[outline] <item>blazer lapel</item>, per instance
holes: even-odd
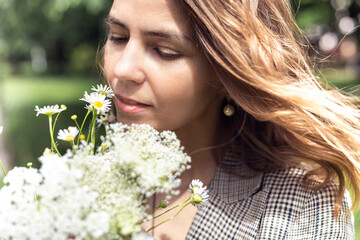
[[[237,149],[230,149],[224,156],[222,164],[219,165],[209,186],[209,203],[204,206],[199,206],[186,238],[188,240],[198,239],[202,240],[207,239],[255,239],[257,231],[260,225],[260,220],[264,210],[265,203],[268,193],[261,188],[262,184],[263,174],[254,175],[241,160],[239,156],[241,156]],[[254,161],[259,161],[259,158],[254,157]]]

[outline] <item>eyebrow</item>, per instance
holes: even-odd
[[[185,40],[193,42],[193,38],[184,34],[174,32],[165,30],[160,30],[158,31],[143,31],[145,36],[150,36],[163,38],[168,39],[172,39]],[[129,27],[126,24],[115,18],[110,16],[107,16],[105,19],[105,23],[108,24],[113,24],[123,28],[129,31]]]

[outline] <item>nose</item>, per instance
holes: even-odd
[[[118,58],[113,70],[115,75],[118,80],[128,84],[132,83],[135,84],[139,84],[143,83],[145,79],[145,75],[142,63],[142,60],[144,57],[142,49],[141,44],[134,41],[129,40],[129,41],[124,48]]]

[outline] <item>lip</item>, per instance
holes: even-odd
[[[115,104],[117,109],[123,112],[128,113],[135,113],[143,111],[151,106],[151,105],[146,104],[135,100],[130,98],[124,97],[118,94],[116,94],[115,97]]]

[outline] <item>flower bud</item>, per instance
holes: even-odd
[[[160,202],[160,207],[162,208],[166,208],[168,204],[168,201],[165,200]]]
[[[32,166],[32,162],[28,162],[27,165],[30,169]]]
[[[77,115],[72,115],[71,118],[72,120],[76,120],[77,119]]]
[[[79,136],[80,140],[84,140],[85,139],[85,135],[83,134],[82,134]]]
[[[68,108],[64,105],[61,105],[61,109],[67,110],[66,109]]]

